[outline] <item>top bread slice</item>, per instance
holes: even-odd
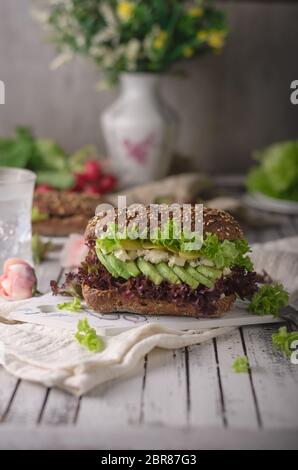
[[[203,207],[203,229],[204,233],[209,233],[216,234],[219,240],[234,240],[243,238],[243,233],[237,221],[229,213],[215,209]],[[90,220],[85,231],[85,237],[86,241],[97,239],[96,232],[96,226],[105,218],[108,213],[106,212],[102,212]],[[136,214],[132,214],[127,208],[125,211],[127,224],[133,220]],[[192,230],[194,230],[195,220],[195,209],[193,204],[191,212],[191,222]],[[115,223],[118,219],[119,211],[115,208]],[[149,214],[150,208],[149,205],[146,209],[149,221]],[[169,215],[169,219],[173,219],[173,215],[170,211]]]

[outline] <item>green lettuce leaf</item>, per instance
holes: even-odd
[[[39,171],[43,170],[54,171],[63,171],[68,170],[68,162],[66,154],[62,148],[54,141],[50,139],[37,139],[35,142],[37,153],[38,151],[39,159],[37,166],[34,169]]]
[[[247,373],[249,369],[249,362],[247,356],[238,356],[235,360],[232,365],[234,372],[239,373]]]
[[[82,310],[82,306],[81,301],[78,297],[74,297],[72,301],[59,304],[58,305],[59,310],[66,310],[70,312],[79,312]]]
[[[210,260],[214,262],[217,268],[221,269],[225,267],[240,266],[244,267],[249,271],[253,270],[253,265],[251,260],[248,256],[244,256],[251,250],[246,240],[238,240],[234,241],[224,240],[222,243],[215,234],[208,233],[205,239],[202,247],[200,251],[203,256]]]
[[[293,349],[291,349],[291,346],[294,341],[298,341],[298,331],[296,331],[288,332],[286,327],[282,327],[280,328],[279,328],[278,332],[272,334],[272,342],[273,346],[285,355],[285,356],[290,357],[293,351]]]
[[[121,246],[118,240],[114,239],[104,238],[98,238],[96,241],[96,245],[104,254],[108,254],[111,253],[117,249],[121,247]]]
[[[51,241],[43,242],[39,234],[35,233],[32,237],[32,248],[33,260],[35,264],[40,264],[40,262],[44,260],[48,252],[53,248],[53,244]]]
[[[95,353],[100,352],[104,349],[104,343],[101,337],[96,334],[96,330],[89,325],[87,318],[79,321],[77,325],[77,331],[75,335],[76,340],[83,346],[87,348],[90,351]]]
[[[37,184],[47,184],[52,187],[59,189],[67,189],[71,188],[74,184],[74,176],[67,170],[62,171],[58,171],[50,170],[52,171],[45,170],[47,171],[37,171]]]
[[[33,135],[30,129],[22,127],[18,127],[15,132],[14,136],[10,138],[0,138],[0,166],[4,166],[22,168],[29,168],[34,170],[34,164],[38,159],[38,154],[36,149],[35,142]]]
[[[254,166],[250,171],[247,177],[246,182],[247,189],[251,192],[260,192],[270,197],[298,201],[298,141],[290,141],[271,145],[261,151],[255,153],[254,158],[259,162],[258,166]]]
[[[36,206],[32,208],[31,218],[32,222],[37,222],[46,220],[49,218],[49,214],[44,212],[40,212],[38,208]]]
[[[277,317],[281,308],[288,305],[289,297],[288,293],[286,292],[281,284],[264,284],[253,296],[251,302],[249,306],[249,311],[261,316],[266,314],[270,314]]]

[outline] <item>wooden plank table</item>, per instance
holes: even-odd
[[[82,397],[77,398],[56,389],[50,389],[14,378],[0,368],[0,448],[59,448],[154,449],[247,448],[298,448],[298,368],[272,349],[271,334],[278,329],[276,325],[241,327],[227,337],[218,338],[209,343],[174,351],[155,350],[147,356],[131,376],[104,384]],[[280,226],[247,231],[250,242],[263,241],[298,234],[298,217],[284,217],[284,223]],[[42,264],[38,269],[40,289],[46,292],[50,280],[62,274],[57,260],[51,260]],[[247,354],[251,367],[249,374],[237,374],[232,371],[231,366],[236,356]]]

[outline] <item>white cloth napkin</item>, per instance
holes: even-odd
[[[146,354],[156,347],[174,349],[204,342],[220,335],[229,333],[233,328],[228,327],[216,328],[209,330],[196,330],[182,331],[170,329],[156,324],[148,324],[131,329],[117,335],[104,337],[105,347],[104,351],[100,353],[91,353],[78,344],[74,338],[74,332],[60,328],[26,323],[9,325],[0,322],[0,362],[7,371],[20,378],[41,383],[49,387],[56,386],[79,396],[99,384],[124,375],[133,369]],[[256,246],[253,251],[253,257],[255,265],[258,271],[265,269],[274,279],[283,283],[291,294],[292,304],[298,307],[298,237]],[[16,302],[0,302],[0,317],[8,319],[11,311],[22,306],[26,307],[26,301]]]
[[[132,329],[118,335],[104,337],[105,349],[100,353],[91,353],[77,343],[72,332],[66,330],[31,324],[5,325],[0,323],[0,362],[6,370],[19,378],[41,383],[48,387],[56,386],[78,396],[102,383],[125,374],[134,368],[143,357],[155,347],[174,349],[204,342],[223,334],[230,332],[233,328],[224,327],[206,331],[192,331],[184,332],[174,331],[152,324]]]

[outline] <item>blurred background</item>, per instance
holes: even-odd
[[[177,152],[187,158],[187,167],[183,170],[200,169],[212,173],[244,173],[251,164],[251,151],[278,141],[296,138],[298,125],[298,107],[290,103],[290,83],[298,78],[297,59],[298,31],[298,3],[294,1],[226,1],[216,2],[219,7],[227,12],[230,31],[225,48],[219,56],[207,55],[184,62],[183,69],[188,73],[186,78],[167,76],[162,78],[162,92],[168,103],[179,112],[180,126]],[[6,104],[0,107],[0,136],[11,134],[17,125],[31,126],[37,136],[45,136],[54,139],[69,152],[88,144],[95,144],[104,155],[104,146],[99,124],[99,113],[116,99],[117,89],[97,93],[96,84],[100,78],[100,71],[89,61],[76,57],[74,61],[54,72],[49,70],[49,64],[56,55],[53,45],[46,43],[44,32],[30,15],[32,0],[0,0],[0,77],[6,84]]]

